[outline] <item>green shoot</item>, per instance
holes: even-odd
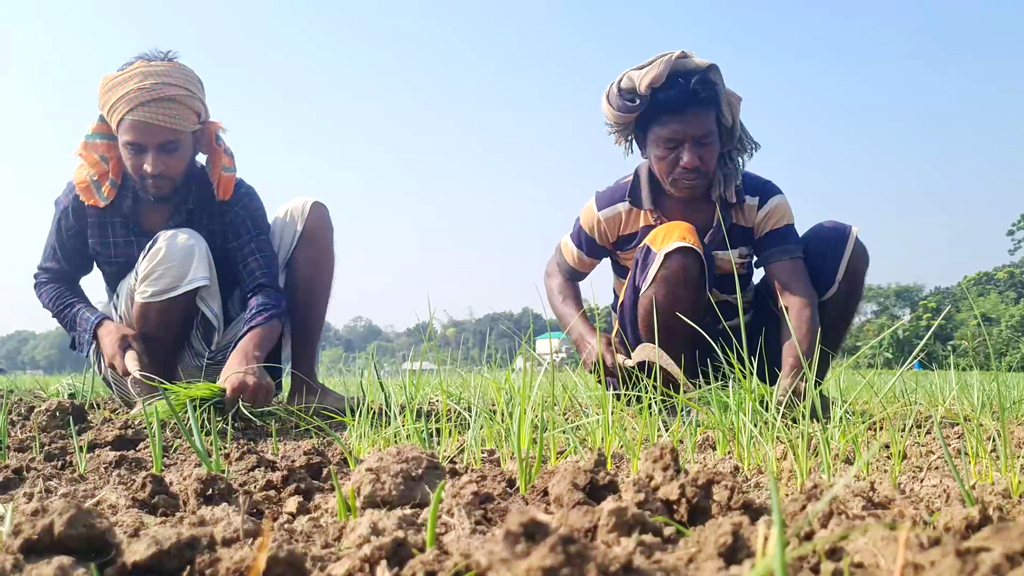
[[[349,492],[349,507],[348,511],[352,519],[356,519],[358,516],[358,509],[356,491],[355,493],[354,487],[350,487]]]
[[[219,461],[215,464],[214,460],[210,457],[209,452],[203,439],[202,430],[195,405],[196,401],[191,399],[185,402],[189,423],[187,427],[175,403],[171,401],[168,391],[165,386],[158,386],[166,406],[179,430],[202,464],[208,471],[219,474],[223,472],[219,466]]]
[[[429,550],[437,546],[437,532],[439,511],[443,496],[446,481],[442,480],[438,485],[431,498],[430,506],[427,524],[426,541],[426,549]]]
[[[660,516],[651,518],[652,521],[670,526],[674,528],[678,534],[685,537],[689,537],[692,533],[689,529],[670,518]]]
[[[769,487],[771,500],[774,541],[773,567],[775,576],[786,576],[787,572],[787,563],[786,554],[787,540],[785,532],[786,529],[775,471],[769,467]]]
[[[161,427],[161,421],[159,411],[153,409],[151,417],[147,407],[143,404],[143,412],[147,434],[149,438],[149,443],[153,464],[152,473],[159,475],[163,473],[163,439]]]
[[[943,450],[943,455],[950,470],[958,486],[966,506],[973,507],[976,503],[974,495],[970,488],[965,484],[953,459],[941,429],[937,414],[934,419],[934,430]]]
[[[72,439],[72,447],[74,454],[76,469],[81,476],[85,476],[87,468],[88,437],[84,442],[80,442],[74,424],[73,419],[69,417],[69,421],[70,435]]]
[[[0,401],[0,463],[8,461],[9,455],[9,412],[11,404],[9,397],[8,391],[4,390],[2,401]]]
[[[41,436],[37,425],[34,419],[31,422],[33,433],[34,438],[33,449],[33,455],[38,458],[42,456],[42,449]]]
[[[352,517],[349,512],[349,505],[347,500],[341,487],[334,467],[332,465],[329,469],[333,488],[335,492],[336,506],[336,515],[339,522],[348,522]]]

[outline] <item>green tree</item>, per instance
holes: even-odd
[[[1016,255],[1024,246],[1024,214],[1021,214],[1015,222],[1011,226],[1006,233],[1006,235],[1011,241],[1012,246],[1008,251],[1011,256]]]
[[[70,337],[60,328],[47,332],[36,334],[32,341],[26,346],[22,354],[22,363],[28,369],[42,370],[47,373],[69,373],[82,371],[86,365],[86,359],[70,349]]]
[[[64,331],[58,328],[47,332],[39,333],[22,330],[0,337],[0,366],[8,371],[37,370],[53,374],[83,371],[87,363],[85,358],[70,350],[70,339]]]
[[[372,321],[360,315],[349,320],[340,330],[340,347],[346,352],[351,354],[363,352],[367,351],[372,344],[380,340],[383,334],[383,330]]]

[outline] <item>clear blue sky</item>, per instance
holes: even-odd
[[[1008,260],[1004,231],[1023,209],[1024,70],[1021,2],[860,2],[833,9],[835,3],[721,2],[592,2],[438,3],[306,3],[206,2],[158,3],[108,1],[50,3],[6,2],[0,10],[0,106],[5,112],[0,168],[6,190],[0,244],[5,247],[0,332],[55,326],[32,294],[32,276],[52,217],[52,203],[70,177],[78,141],[95,114],[99,79],[139,51],[154,47],[176,49],[204,80],[213,117],[225,123],[241,176],[255,186],[271,211],[291,196],[311,195],[326,201],[335,215],[338,257],[335,295],[327,318],[339,324],[355,314],[402,328],[426,313],[428,298],[437,311],[460,315],[541,305],[543,265],[587,198],[633,168],[639,157],[624,158],[604,131],[599,102],[603,89],[619,72],[659,52],[684,48],[721,65],[727,83],[744,97],[743,118],[763,147],[750,168],[777,183],[790,197],[800,230],[826,218],[859,225],[872,253],[871,282],[947,283]],[[584,287],[608,302],[610,275],[605,265]],[[102,283],[96,273],[85,282],[90,295],[102,298]]]

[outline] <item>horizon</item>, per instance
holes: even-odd
[[[744,1],[726,16],[712,6],[650,4],[630,11],[630,18],[648,23],[644,34],[625,42],[621,8],[617,4],[489,6],[302,6],[284,10],[260,2],[250,7],[185,3],[176,12],[124,2],[104,5],[102,12],[81,4],[55,11],[20,3],[8,9],[0,30],[0,72],[12,90],[0,92],[9,135],[0,146],[0,170],[8,176],[8,211],[17,215],[0,233],[9,250],[0,334],[57,327],[32,291],[32,278],[52,216],[52,203],[71,176],[74,150],[95,112],[98,80],[137,53],[155,47],[174,50],[204,79],[214,120],[224,121],[242,178],[255,186],[270,213],[292,196],[309,195],[325,201],[335,218],[337,265],[329,322],[339,327],[359,315],[383,327],[410,326],[427,316],[428,306],[456,318],[530,307],[549,317],[542,285],[543,266],[587,199],[635,167],[639,156],[624,158],[605,131],[598,101],[603,90],[621,71],[663,51],[684,49],[720,64],[727,84],[743,97],[743,120],[763,146],[749,169],[777,183],[790,199],[801,232],[820,220],[837,219],[856,225],[872,255],[869,284],[920,283],[930,287],[951,285],[967,275],[1010,262],[1005,232],[1024,209],[1021,174],[1009,168],[1022,153],[1023,40],[1014,28],[1024,14],[1024,6],[981,6],[942,2],[921,10],[881,3],[851,7],[764,6]],[[607,263],[581,286],[585,297],[607,305],[612,289]],[[190,6],[214,22],[231,22],[215,34],[200,34]],[[102,282],[95,271],[83,284],[95,304],[104,297]],[[93,30],[117,30],[98,45]]]

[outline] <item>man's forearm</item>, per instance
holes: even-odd
[[[97,326],[108,317],[98,310],[89,300],[80,286],[67,284],[37,273],[35,287],[37,296],[43,306],[69,335],[72,341],[72,347],[81,354],[86,354],[91,347]]]
[[[283,326],[279,320],[272,320],[249,330],[238,343],[231,355],[239,354],[251,365],[256,365],[264,363],[268,354],[276,345],[281,337]]]
[[[787,315],[782,318],[782,335],[783,339],[781,376],[782,382],[791,382],[800,378],[806,371],[813,374],[813,364],[818,344],[819,321],[816,307],[813,303],[794,298],[795,302],[783,303]]]
[[[545,274],[545,285],[549,303],[556,318],[579,350],[581,343],[588,343],[593,341],[596,334],[596,329],[585,314],[581,292],[578,284],[567,278],[557,269],[557,263],[550,262]]]

